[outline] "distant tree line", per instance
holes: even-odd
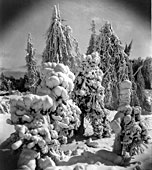
[[[145,90],[152,89],[152,57],[147,57],[146,59],[142,59],[140,56],[138,59],[135,59],[131,60],[132,64],[133,72],[134,81],[136,84],[136,92],[138,99],[139,105],[145,110],[151,112],[151,103],[148,102],[147,97],[145,91]]]
[[[21,92],[25,92],[29,90],[28,87],[27,85],[26,87],[27,81],[28,79],[26,75],[22,78],[22,77],[18,79],[16,79],[12,76],[8,77],[3,74],[5,73],[1,73],[0,78],[0,91],[8,91],[9,89],[9,85],[12,90],[17,90]]]
[[[143,80],[142,85],[144,88],[145,89],[152,89],[152,57],[147,57],[146,59],[142,59],[140,56],[138,59],[134,59],[132,60],[133,68],[134,77],[137,84],[139,82],[138,77],[139,74],[141,74]]]

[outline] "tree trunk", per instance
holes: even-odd
[[[122,151],[121,138],[120,134],[116,134],[115,137],[115,139],[113,147],[113,152],[117,154],[117,155],[121,155]]]
[[[80,119],[81,123],[78,129],[75,133],[76,135],[80,135],[83,136],[85,132],[84,125],[84,116],[83,111],[81,115],[80,114]]]

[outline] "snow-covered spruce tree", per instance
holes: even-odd
[[[99,54],[96,52],[89,55],[84,55],[84,59],[83,59],[77,75],[75,81],[75,86],[73,92],[73,98],[79,107],[81,109],[82,113],[80,116],[81,122],[81,124],[78,130],[78,134],[79,134],[83,135],[85,130],[84,127],[84,118],[87,117],[90,121],[93,128],[94,134],[94,136],[98,137],[98,138],[111,136],[110,135],[110,129],[109,122],[107,118],[107,113],[104,107],[104,88],[101,84],[103,76],[103,71],[99,68],[100,58]]]
[[[96,48],[96,37],[97,37],[96,33],[96,29],[95,25],[96,27],[95,22],[96,21],[92,20],[91,27],[91,29],[90,29],[92,33],[91,36],[89,43],[89,46],[86,53],[88,55],[89,54],[93,54],[91,53],[95,52]]]
[[[76,72],[76,68],[77,66],[80,62],[80,54],[79,50],[78,43],[74,37],[72,35],[72,30],[70,26],[62,24],[63,19],[61,19],[59,8],[59,7],[54,6],[51,23],[49,28],[47,32],[47,35],[46,46],[44,50],[42,58],[42,62],[59,62],[69,66],[71,70],[71,71]]]
[[[96,51],[98,51],[100,55],[101,59],[100,67],[103,71],[104,75],[103,79],[102,84],[105,88],[105,96],[107,96],[105,99],[105,106],[108,108],[116,109],[118,105],[118,96],[119,86],[120,82],[128,78],[128,64],[127,66],[128,59],[128,55],[124,52],[124,48],[120,40],[116,35],[113,30],[110,23],[106,22],[101,28],[100,30],[100,34],[97,36],[96,47]],[[108,97],[109,95],[109,99]]]
[[[27,80],[27,85],[30,91],[34,93],[36,86],[37,86],[38,78],[37,63],[35,57],[35,48],[34,50],[33,45],[31,41],[31,36],[32,35],[28,34],[27,44],[27,48],[26,51],[27,51],[25,59],[26,59],[27,72],[28,82]]]

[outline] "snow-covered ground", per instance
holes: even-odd
[[[94,148],[86,146],[86,139],[76,139],[71,142],[71,143],[62,146],[62,151],[71,150],[73,151],[77,149],[77,155],[69,157],[67,156],[61,161],[57,167],[53,167],[48,169],[51,170],[102,170],[134,170],[132,169],[139,165],[137,164],[131,164],[131,165],[127,167],[123,167],[114,165],[111,161],[106,161],[108,160],[104,159],[105,155],[109,155],[109,156],[113,153],[111,153],[115,135],[113,133],[111,137],[112,138],[105,138],[96,140],[94,141],[98,143],[98,148]],[[14,170],[16,167],[17,157],[14,157],[9,149],[2,149],[4,148],[0,149],[0,170]],[[152,144],[149,144],[149,148],[145,150],[144,154],[141,154],[137,156],[136,155],[134,160],[131,161],[140,161],[141,163],[140,167],[144,170],[150,170],[152,166]],[[13,127],[7,124],[6,121],[10,116],[10,114],[0,114],[0,143],[1,143],[6,140],[9,136],[14,130]],[[146,115],[142,116],[143,121],[145,122],[149,132],[149,133],[152,138],[152,115]],[[86,132],[87,134],[91,133],[91,129],[87,121],[86,122],[86,128],[87,128]],[[110,113],[109,118],[111,121],[116,112],[114,111]]]

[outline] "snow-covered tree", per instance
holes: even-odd
[[[73,95],[72,95],[74,100],[82,111],[82,112],[81,116],[80,114],[81,124],[78,131],[79,134],[84,134],[85,129],[84,128],[84,118],[87,117],[90,121],[93,128],[94,133],[94,137],[95,136],[99,138],[104,137],[109,137],[110,135],[110,129],[109,122],[107,118],[107,112],[105,108],[104,107],[104,88],[101,84],[103,76],[103,71],[99,68],[100,58],[99,54],[95,52],[90,55],[85,56],[84,54],[84,58],[80,66],[79,71],[76,77],[75,82],[75,86],[73,91]]]
[[[81,56],[79,50],[78,43],[74,37],[72,35],[72,29],[71,27],[67,25],[63,25],[62,21],[64,21],[61,17],[59,7],[54,6],[51,23],[49,28],[47,32],[47,35],[46,46],[43,53],[42,58],[42,62],[59,62],[69,66],[72,71],[76,72],[76,68],[79,63],[80,57]]]
[[[109,108],[113,108],[116,109],[118,105],[118,95],[119,83],[128,78],[128,67],[127,63],[128,61],[128,57],[126,53],[124,52],[124,48],[120,40],[116,35],[113,30],[111,24],[108,22],[107,22],[101,27],[99,35],[97,36],[96,45],[96,51],[98,51],[100,55],[101,59],[100,67],[103,71],[104,75],[102,83],[105,88],[105,106]],[[108,93],[111,91],[112,95]]]
[[[30,91],[33,92],[34,92],[34,90],[36,86],[38,79],[37,63],[36,61],[35,54],[35,49],[33,47],[31,36],[32,35],[28,34],[27,44],[26,55],[25,60],[26,58],[27,74],[28,79],[27,86],[28,86]]]
[[[91,36],[89,43],[89,48],[88,46],[87,53],[85,54],[90,54],[94,52],[95,52],[96,48],[96,39],[97,35],[96,34],[95,22],[96,21],[92,20],[91,27],[91,29],[90,29],[92,33]]]

